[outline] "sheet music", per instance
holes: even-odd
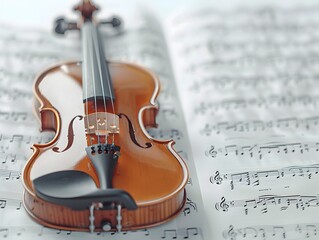
[[[0,103],[0,124],[1,128],[0,143],[0,238],[9,239],[79,239],[202,239],[205,231],[204,211],[195,169],[191,156],[186,129],[179,101],[175,94],[176,90],[165,40],[160,25],[151,17],[140,12],[132,15],[121,15],[121,12],[117,12],[123,19],[126,27],[118,34],[112,33],[106,29],[102,29],[103,35],[110,34],[110,38],[105,42],[109,58],[113,60],[126,60],[136,63],[140,63],[156,72],[162,84],[162,91],[158,100],[161,106],[158,118],[159,128],[149,130],[152,136],[164,139],[174,138],[176,142],[175,148],[186,161],[190,172],[190,176],[187,186],[187,201],[185,207],[176,219],[160,226],[143,230],[115,233],[88,233],[56,230],[47,228],[37,224],[27,215],[22,205],[22,199],[23,189],[21,183],[21,170],[31,153],[30,146],[34,143],[41,143],[48,142],[53,136],[49,133],[39,133],[39,124],[33,114],[33,100],[32,85],[34,78],[43,68],[60,61],[80,58],[80,42],[78,33],[70,33],[63,37],[58,37],[47,31],[24,29],[2,26],[0,30],[0,45],[2,50],[0,54]]]
[[[197,8],[179,13],[168,22],[168,40],[177,78],[177,84],[188,131],[206,213],[209,217],[210,239],[318,239],[319,222],[318,217],[319,209],[318,166],[319,162],[318,121],[318,40],[319,5],[309,7],[300,5],[283,6],[273,5],[246,5],[239,7],[218,8],[217,4]]]

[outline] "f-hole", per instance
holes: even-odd
[[[131,140],[138,146],[141,148],[147,149],[148,148],[152,147],[152,143],[148,142],[145,143],[145,146],[142,145],[138,143],[136,139],[135,132],[133,125],[131,121],[128,117],[128,116],[122,113],[120,113],[119,116],[121,119],[123,115],[126,119],[127,119],[129,127],[129,132]]]
[[[67,150],[73,145],[74,139],[74,135],[73,124],[76,118],[80,118],[78,119],[81,120],[83,119],[83,116],[79,115],[76,116],[70,121],[68,129],[68,133],[67,137],[68,139],[68,143],[66,147],[61,151],[60,151],[59,147],[56,147],[52,148],[53,151],[59,153],[65,152]]]

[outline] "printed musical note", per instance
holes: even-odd
[[[241,90],[245,91],[254,89],[253,90],[270,87],[274,83],[283,88],[288,85],[298,86],[306,84],[313,84],[315,80],[314,77],[308,75],[303,73],[288,72],[279,74],[273,73],[270,74],[266,72],[264,75],[260,75],[260,73],[254,73],[249,76],[243,76],[239,74],[229,72],[224,74],[224,72],[212,74],[208,74],[204,77],[199,80],[195,81],[189,90],[198,92],[208,88],[217,89],[224,91],[231,90]],[[217,47],[225,49],[226,45],[221,42],[214,45],[215,50]],[[251,42],[250,44],[258,46],[258,42]],[[207,48],[212,49],[211,41],[207,47]],[[196,66],[189,66],[190,69],[196,69]],[[194,46],[190,46],[189,48],[193,48],[194,51]],[[204,44],[201,48],[205,48]],[[184,53],[187,51],[184,49]]]
[[[229,122],[220,122],[213,125],[206,123],[200,133],[204,135],[209,136],[214,133],[214,134],[229,133],[236,133],[249,134],[258,131],[284,130],[299,129],[297,128],[307,131],[312,131],[319,127],[319,116],[312,116],[314,117],[300,118],[285,118],[266,121],[257,120],[251,121]]]
[[[0,169],[0,180],[2,180],[3,179],[8,181],[19,180],[21,175],[20,171],[12,171],[8,170]]]
[[[59,230],[55,233],[59,235],[65,234],[66,236],[67,234],[67,236],[72,234],[72,231],[65,231]]]
[[[314,223],[312,224],[298,224],[276,225],[269,225],[249,226],[242,228],[236,228],[232,225],[230,225],[228,230],[223,230],[223,235],[224,239],[234,240],[239,239],[255,239],[260,240],[265,239],[269,240],[276,239],[316,239],[318,228],[319,230],[319,223]]]
[[[198,228],[187,228],[186,231],[186,236],[185,234],[184,239],[188,239],[190,237],[198,235],[199,231],[198,232]]]
[[[31,143],[39,143],[37,144],[49,142],[52,138],[52,133],[47,133],[49,134],[35,135],[28,135],[18,134],[8,135],[0,134],[0,147],[4,149],[9,149],[9,146],[13,145],[11,144],[16,144],[20,147],[22,147],[22,145],[29,146],[30,146]]]
[[[3,238],[7,238],[8,236],[8,228],[0,228],[0,232]]]
[[[147,229],[141,229],[143,230],[139,230],[144,233],[145,236],[149,236],[150,234],[149,230]]]
[[[58,230],[44,227],[39,225],[33,226],[26,226],[22,227],[16,226],[9,226],[0,228],[0,237],[6,238],[11,237],[22,236],[23,238],[34,239],[41,237],[46,237],[50,239],[85,239],[83,238],[94,239],[109,238],[113,236],[116,238],[125,239],[152,239],[156,240],[163,239],[196,239],[200,240],[204,238],[200,237],[202,233],[199,228],[195,227],[187,227],[179,228],[178,231],[174,229],[163,229],[165,230],[157,229],[145,229],[129,231],[124,231],[120,233],[114,232],[101,232],[89,233],[81,232],[81,233],[72,231]]]
[[[208,102],[210,101],[203,102],[199,102],[194,108],[194,112],[197,114],[209,114],[214,115],[218,111],[225,111],[245,109],[250,108],[248,109],[258,108],[256,109],[267,108],[282,108],[295,105],[298,106],[312,107],[314,108],[318,105],[319,101],[319,96],[310,96],[306,95],[298,96],[284,96],[275,95],[267,97],[256,99],[240,99],[226,100],[219,102]]]
[[[252,227],[246,227],[245,229],[244,227],[243,235],[244,239],[246,236],[251,236],[255,238],[258,236],[258,233],[256,229]]]
[[[7,101],[24,100],[31,100],[32,98],[32,93],[28,92],[26,92],[16,89],[11,90],[3,89],[1,90],[0,91],[0,101]]]
[[[22,167],[27,159],[27,156],[23,155],[23,154],[5,153],[0,153],[0,171],[2,170],[6,170],[11,169],[14,171],[21,170],[22,168]]]
[[[194,211],[198,212],[196,211],[198,211],[197,206],[197,204],[188,197],[186,200],[186,202],[183,212],[185,216],[189,214]]]
[[[3,209],[6,207],[7,201],[2,199],[0,199],[0,208]]]
[[[183,135],[180,131],[176,129],[164,130],[157,129],[151,128],[153,129],[148,129],[148,133],[151,134],[149,135],[156,139],[163,139],[170,140],[168,139],[180,140]]]
[[[278,154],[278,155],[282,154],[286,155],[287,154],[296,154],[313,153],[317,154],[319,150],[319,142],[292,142],[280,143],[275,142],[275,143],[271,142],[271,143],[260,144],[242,145],[233,144],[224,146],[219,148],[215,150],[210,147],[209,149],[205,151],[205,155],[207,156],[211,155],[209,153],[212,149],[216,155],[220,155],[226,157],[234,157],[232,156],[245,157],[256,158],[262,160],[264,155],[274,154]]]
[[[272,185],[274,180],[278,181],[285,178],[293,178],[298,177],[310,180],[312,179],[314,175],[318,175],[319,171],[319,164],[314,164],[312,165],[290,166],[279,169],[275,169],[260,171],[254,171],[235,173],[225,173],[223,174],[218,171],[214,172],[216,173],[210,177],[209,180],[212,184],[220,185],[224,183],[229,182],[232,191],[237,185],[256,187],[263,185],[265,187]]]
[[[0,209],[9,208],[14,208],[16,210],[20,210],[22,206],[22,204],[21,200],[14,199],[2,198],[0,200]]]
[[[163,232],[162,239],[177,239],[177,231],[172,229],[173,230],[164,230]]]
[[[313,224],[307,224],[306,227],[306,238],[310,238],[312,236],[317,236],[317,231],[318,233],[317,226]]]
[[[0,121],[5,121],[18,123],[16,122],[28,122],[30,123],[35,121],[35,117],[30,115],[28,112],[14,112],[4,111],[0,111]]]
[[[309,208],[319,207],[319,203],[317,195],[313,196],[289,195],[285,196],[269,195],[262,195],[257,198],[253,199],[237,200],[226,201],[224,197],[221,198],[221,202],[217,202],[215,205],[215,209],[218,211],[222,210],[223,212],[227,212],[231,208],[244,208],[244,215],[248,215],[250,210],[255,209],[259,209],[261,213],[268,213],[270,206],[273,208],[277,208],[277,210],[284,211],[293,206],[297,209],[304,211]]]

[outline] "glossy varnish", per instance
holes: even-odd
[[[186,198],[184,189],[188,176],[187,169],[183,161],[173,149],[173,141],[162,141],[151,138],[146,131],[146,127],[156,127],[155,117],[157,110],[155,99],[159,91],[159,85],[155,77],[147,71],[134,65],[121,63],[113,63],[109,65],[114,90],[115,100],[114,104],[116,114],[126,114],[119,121],[120,133],[115,136],[115,143],[121,147],[121,153],[113,179],[113,187],[125,190],[132,195],[138,206],[137,210],[130,211],[122,209],[122,220],[123,230],[137,229],[157,225],[171,219],[182,209]],[[34,87],[36,99],[35,104],[38,112],[42,131],[54,131],[55,135],[52,141],[46,144],[33,146],[33,154],[25,166],[23,173],[23,183],[25,188],[24,203],[28,212],[35,220],[44,225],[60,229],[89,231],[89,210],[76,211],[63,206],[53,204],[36,197],[31,180],[48,173],[64,170],[78,170],[83,171],[90,175],[99,187],[99,182],[95,171],[84,150],[90,139],[85,135],[84,119],[80,120],[85,114],[85,109],[89,109],[89,113],[96,111],[90,102],[83,103],[81,66],[77,62],[58,64],[39,75]],[[95,215],[95,221],[96,231],[100,231],[102,220],[111,222],[113,231],[116,225],[116,210],[96,210]],[[70,142],[68,131],[72,118],[74,137],[70,148],[64,151]],[[133,142],[129,132],[129,118],[134,128],[134,135],[139,145]],[[150,148],[142,148],[148,143],[152,144]],[[93,142],[97,142],[97,138],[93,137]],[[98,113],[104,110],[97,108]]]

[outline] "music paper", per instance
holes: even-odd
[[[211,231],[209,239],[318,239],[319,222],[318,218],[319,208],[318,165],[319,161],[318,122],[318,47],[319,6],[292,6],[267,5],[263,6],[249,5],[224,9],[214,5],[196,8],[179,13],[169,21],[168,38],[170,45],[178,90],[180,96],[205,209]]]
[[[63,36],[53,35],[49,30],[29,29],[5,25],[0,25],[0,138],[0,238],[7,239],[153,239],[203,239],[207,240],[274,239],[318,239],[319,223],[319,190],[317,186],[319,178],[319,112],[319,92],[316,88],[319,74],[318,48],[319,40],[319,4],[307,5],[301,1],[288,1],[291,4],[241,1],[228,5],[211,3],[181,10],[168,19],[156,19],[152,14],[131,9],[117,12],[125,22],[125,27],[116,32],[102,26],[101,31],[105,39],[106,55],[110,60],[127,61],[147,67],[157,75],[161,82],[161,92],[158,99],[160,110],[157,118],[158,128],[148,130],[151,137],[163,139],[175,139],[175,148],[186,162],[190,173],[186,189],[187,197],[185,206],[177,218],[165,224],[153,228],[117,233],[104,232],[90,233],[57,230],[44,227],[34,222],[26,213],[23,207],[23,188],[21,182],[21,171],[31,152],[32,143],[44,143],[52,139],[52,133],[39,133],[39,122],[34,115],[32,86],[35,76],[52,64],[67,60],[79,60],[81,56],[79,32],[70,32]]]

